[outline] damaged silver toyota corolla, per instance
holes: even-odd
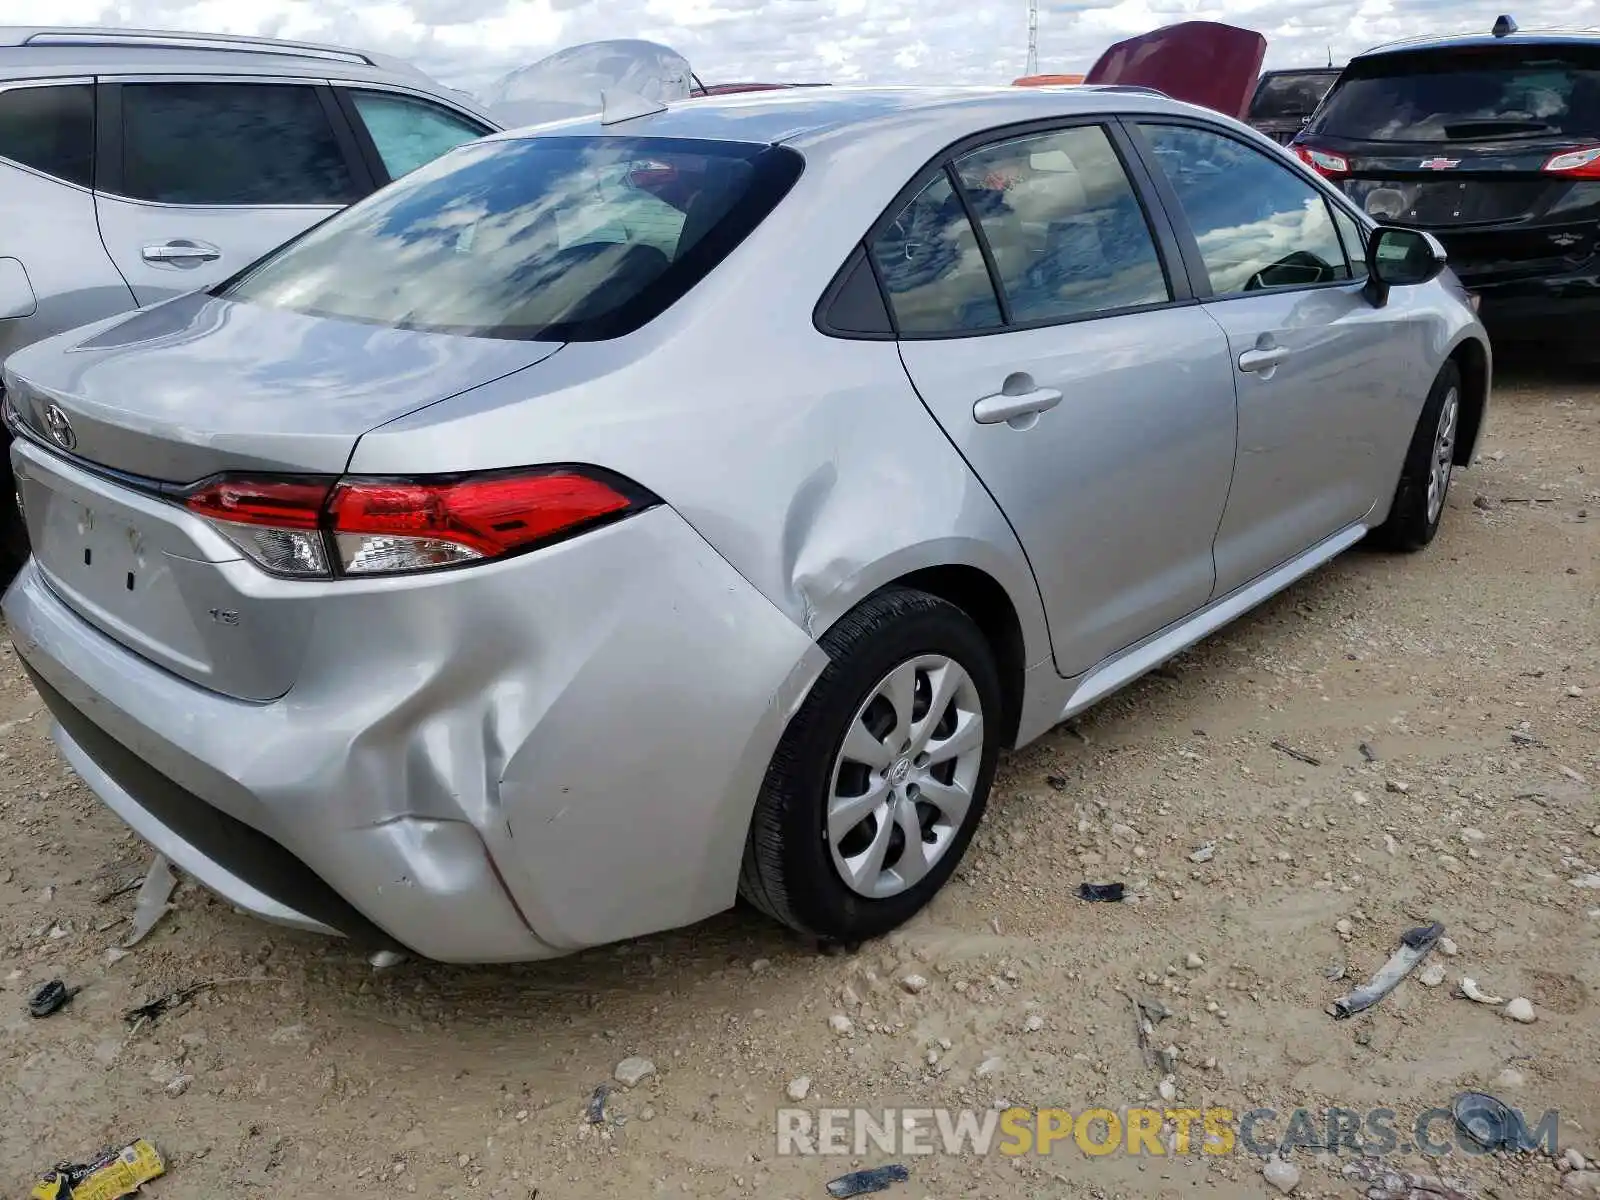
[[[4,600],[13,643],[56,719],[59,747],[89,787],[144,838],[234,905],[268,919],[454,962],[537,958],[698,920],[744,897],[782,922],[830,938],[871,937],[907,920],[947,881],[979,823],[1000,749],[1029,741],[1364,538],[1416,550],[1438,529],[1453,465],[1468,463],[1489,397],[1487,341],[1428,235],[1376,227],[1327,184],[1240,124],[1133,89],[942,91],[836,89],[715,99],[613,122],[586,119],[469,144],[399,180],[217,287],[39,343],[6,364],[6,417],[33,556]]]

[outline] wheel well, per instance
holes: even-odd
[[[1484,349],[1478,341],[1469,339],[1457,347],[1451,357],[1456,362],[1462,378],[1463,405],[1461,419],[1461,429],[1456,441],[1455,464],[1462,466],[1470,465],[1469,459],[1483,420],[1488,397],[1488,362]]]
[[[1001,680],[1005,708],[1002,714],[1003,745],[1010,746],[1015,742],[1022,708],[1025,670],[1025,650],[1020,623],[1015,608],[1003,587],[989,575],[976,568],[953,565],[922,569],[898,579],[891,585],[912,588],[934,595],[962,609],[977,625],[994,651]]]

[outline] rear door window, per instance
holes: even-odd
[[[1313,122],[1313,129],[1331,137],[1380,142],[1438,142],[1551,137],[1600,138],[1600,55],[1539,47],[1515,46],[1385,55],[1351,65]]]
[[[1170,301],[1171,297],[1153,237],[1134,190],[1104,128],[1094,124],[989,145],[956,161],[956,167],[963,189],[986,237],[1014,323],[1045,322]]]
[[[429,162],[457,146],[482,136],[489,131],[435,104],[397,94],[355,90],[350,96],[360,120],[364,125],[390,178],[396,179]]]
[[[132,198],[181,205],[320,205],[349,203],[359,190],[322,100],[313,87],[287,84],[183,83],[121,84],[122,135],[121,193]]]
[[[872,255],[888,295],[899,333],[918,335],[956,334],[1000,327],[1002,322],[999,306],[983,252],[961,200],[943,172],[934,178],[893,220],[873,242]]]
[[[488,141],[458,147],[317,227],[219,290],[234,300],[321,316],[410,329],[486,337],[549,340],[596,340],[628,333],[676,302],[762,221],[798,178],[804,161],[788,148],[686,139],[552,136]]]
[[[59,179],[86,187],[93,186],[94,97],[91,84],[65,84],[46,86],[16,86],[0,90],[0,155]]]
[[[1352,278],[1326,198],[1304,178],[1253,148],[1220,133],[1194,127],[1141,123],[1140,129],[1173,188],[1197,244],[1215,295],[1225,296],[1278,288],[1314,286]]]

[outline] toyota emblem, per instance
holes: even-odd
[[[47,406],[44,413],[44,422],[52,439],[64,449],[70,451],[76,448],[77,442],[76,435],[66,414],[58,405],[52,403]]]

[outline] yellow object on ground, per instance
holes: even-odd
[[[44,1175],[30,1193],[32,1200],[115,1200],[135,1193],[146,1183],[164,1174],[166,1168],[160,1154],[150,1142],[140,1139],[119,1152],[111,1152],[89,1163],[81,1164],[62,1164]]]

